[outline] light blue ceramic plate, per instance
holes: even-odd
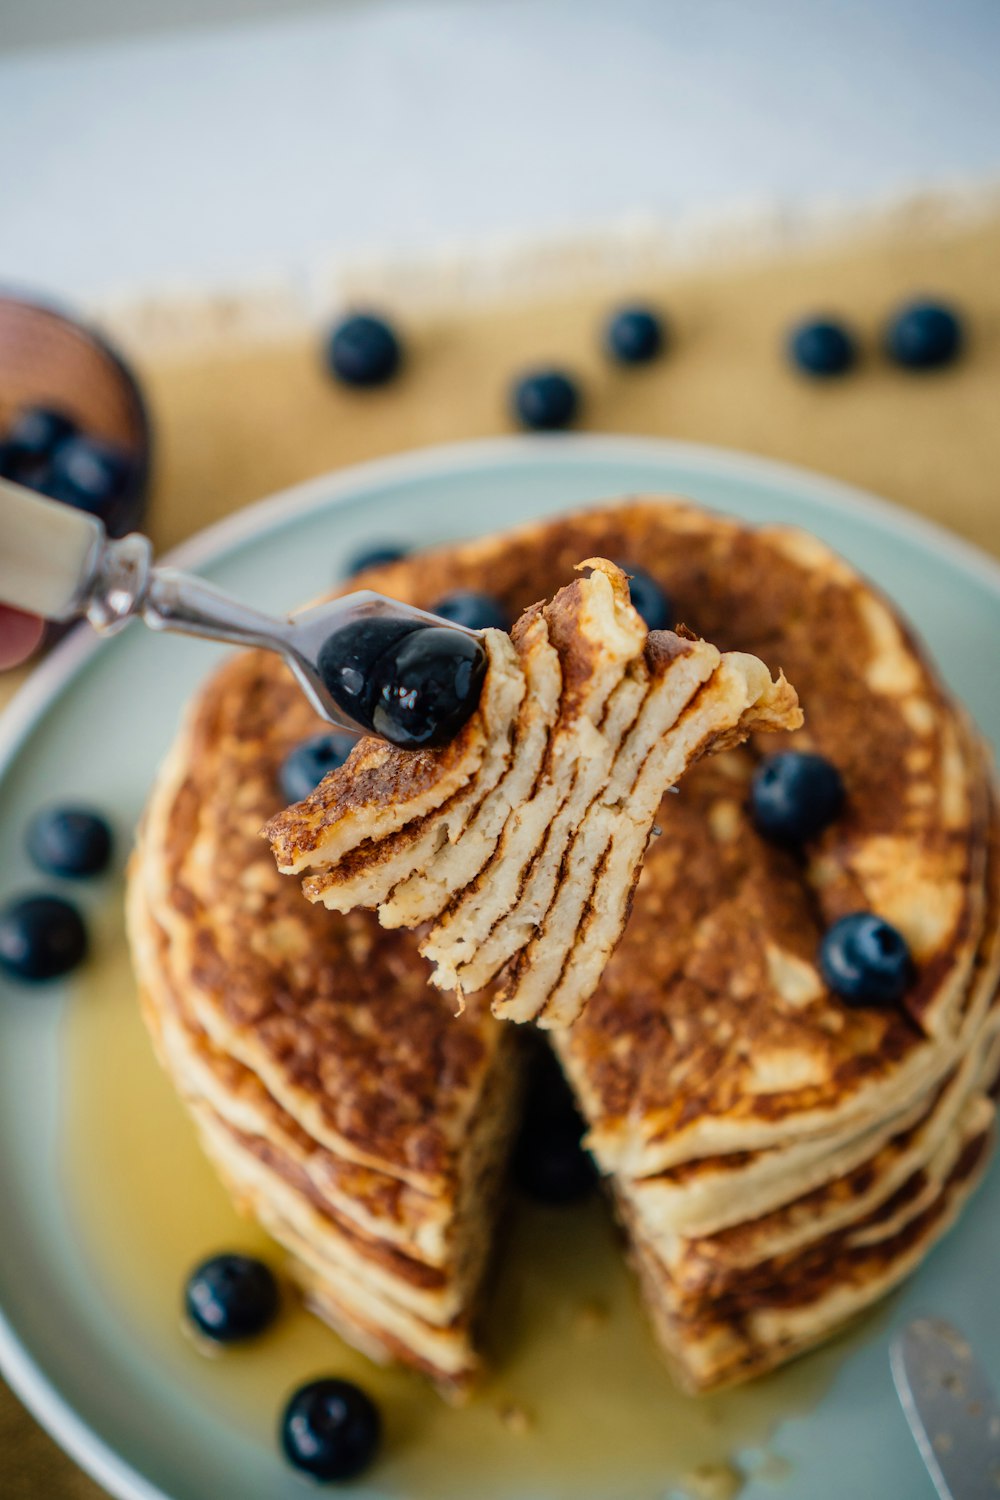
[[[920,630],[947,679],[995,742],[1000,741],[1000,567],[951,537],[863,494],[821,478],[733,454],[666,443],[581,437],[495,442],[421,453],[314,481],[243,513],[190,542],[175,559],[264,608],[280,611],[324,590],[355,546],[372,539],[396,539],[418,545],[491,531],[587,502],[644,491],[679,493],[749,520],[799,523],[824,538],[885,588]],[[271,1436],[226,1424],[150,1345],[116,1302],[115,1280],[78,1242],[61,1144],[74,1122],[64,1117],[62,1046],[70,989],[30,993],[0,984],[0,1359],[7,1379],[65,1447],[116,1495],[154,1500],[279,1500],[304,1494],[302,1482],[281,1466]],[[132,628],[109,642],[70,640],[39,670],[0,726],[0,898],[39,879],[27,866],[20,844],[32,808],[62,792],[111,808],[123,828],[135,818],[185,699],[211,664],[213,648]],[[918,1310],[932,1309],[968,1329],[994,1379],[1000,1382],[1000,1300],[995,1291],[1000,1175],[996,1170],[953,1232],[889,1309],[853,1346],[819,1406],[778,1433],[778,1447],[793,1468],[783,1493],[813,1500],[932,1495],[893,1395],[886,1353],[886,1331]],[[405,1449],[390,1473],[351,1493],[407,1499]],[[552,1500],[566,1491],[553,1473],[517,1487],[516,1500]],[[762,1478],[748,1484],[745,1500],[774,1500],[779,1491]],[[624,1450],[615,1495],[635,1494]],[[610,1500],[607,1487],[589,1493],[575,1485],[575,1500]],[[81,895],[99,924],[100,893]]]

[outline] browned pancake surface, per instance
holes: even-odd
[[[361,912],[339,920],[309,906],[294,883],[281,878],[258,834],[262,823],[282,802],[277,773],[287,751],[322,727],[281,664],[260,652],[227,661],[198,702],[190,727],[185,779],[171,811],[164,875],[179,940],[190,945],[190,969],[200,995],[199,1014],[217,1013],[216,1037],[228,1035],[282,1073],[293,1093],[314,1102],[332,1133],[355,1147],[363,1158],[430,1182],[447,1172],[468,1104],[493,1048],[487,1004],[456,1020],[448,1003],[430,987],[412,933],[383,934],[374,918]]]

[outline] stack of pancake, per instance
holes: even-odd
[[[307,897],[341,913],[374,906],[386,928],[433,923],[419,950],[435,964],[431,982],[464,996],[497,979],[493,1014],[546,1027],[571,1026],[589,998],[625,926],[639,870],[663,795],[695,760],[761,732],[798,728],[802,718],[793,689],[752,655],[720,652],[706,641],[647,629],[631,602],[625,574],[612,563],[596,558],[578,566],[593,570],[521,615],[510,635],[485,631],[488,665],[480,706],[456,743],[421,755],[366,741],[306,799],[271,820],[266,829],[282,873],[310,872],[302,885]]]
[[[672,595],[676,616],[720,648],[754,653],[797,685],[807,728],[777,745],[819,751],[838,767],[847,789],[843,814],[805,851],[782,850],[758,837],[747,814],[748,781],[763,748],[752,742],[695,767],[655,816],[662,833],[648,851],[626,930],[585,1012],[571,1030],[551,1033],[623,1223],[655,1328],[682,1381],[699,1390],[750,1377],[824,1337],[912,1270],[954,1218],[983,1170],[994,1130],[990,1091],[998,1068],[998,844],[992,778],[980,744],[888,604],[815,540],[785,529],[750,529],[683,505],[652,501],[601,509],[375,569],[356,582],[426,608],[452,588],[489,589],[513,616],[558,589],[581,558],[606,556],[644,568]],[[282,805],[275,772],[288,748],[320,728],[279,663],[256,653],[231,659],[202,692],[158,782],[139,843],[130,886],[131,930],[145,1007],[159,1050],[233,1193],[287,1248],[316,1308],[362,1348],[420,1367],[448,1391],[464,1389],[476,1369],[471,1332],[518,1089],[516,1030],[492,1019],[488,987],[459,1016],[432,985],[414,933],[312,905],[276,868],[258,830]],[[874,910],[904,933],[916,976],[898,1007],[851,1006],[825,988],[815,960],[821,933],[843,914]]]

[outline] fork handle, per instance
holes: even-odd
[[[85,615],[99,632],[113,630],[138,613],[153,629],[174,631],[239,644],[285,650],[288,620],[275,620],[241,604],[197,578],[169,569],[153,569],[149,539],[137,533],[115,541],[108,538],[101,522],[94,517],[5,480],[0,480],[0,602],[50,619],[63,620]]]
[[[104,547],[105,533],[100,521],[86,513],[45,498],[23,487],[0,479],[0,601],[51,620],[66,620],[81,612]]]

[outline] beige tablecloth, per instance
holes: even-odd
[[[586,396],[580,425],[589,430],[670,436],[740,448],[806,465],[861,485],[934,519],[1000,555],[1000,220],[945,226],[914,214],[834,245],[722,265],[632,277],[609,275],[558,295],[428,312],[409,305],[404,291],[387,299],[407,341],[408,359],[402,378],[383,390],[359,393],[338,389],[323,372],[315,332],[251,341],[240,335],[202,347],[134,351],[155,421],[156,483],[149,525],[159,547],[167,547],[241,505],[310,475],[406,448],[509,431],[506,395],[512,373],[536,363],[563,363],[580,374]],[[970,346],[962,362],[944,372],[914,376],[894,369],[879,352],[880,328],[899,300],[921,291],[954,299],[967,312]],[[99,1491],[43,1435],[6,1389],[0,1387],[0,1492],[5,1500],[94,1500]],[[783,353],[784,331],[800,314],[826,310],[850,320],[863,338],[864,359],[855,373],[839,382],[809,383],[789,369]],[[623,296],[647,297],[667,312],[674,334],[669,357],[646,368],[623,372],[601,356],[598,333],[608,308]],[[9,697],[23,673],[0,678],[0,705]]]

